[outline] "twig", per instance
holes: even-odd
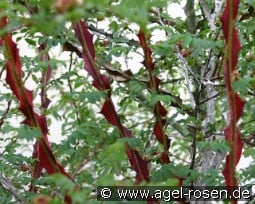
[[[73,52],[71,52],[70,55],[70,61],[68,70],[70,74],[72,68],[73,60]],[[70,77],[68,77],[67,80],[70,93],[73,93],[73,90],[71,82]],[[77,111],[75,111],[75,112],[77,119],[78,124],[82,123],[81,122],[80,117]],[[75,109],[76,110],[78,110],[78,108],[77,104],[73,101],[71,103]]]
[[[169,126],[170,125],[178,132],[179,132],[185,139],[187,136],[182,129],[182,128],[176,121],[170,120],[168,122]]]
[[[0,129],[1,127],[2,126],[4,121],[7,116],[8,113],[10,109],[11,103],[13,101],[9,100],[7,104],[7,107],[5,112],[3,113],[1,118],[0,119]]]
[[[14,196],[16,200],[22,202],[20,203],[24,204],[26,203],[25,198],[20,195],[22,195],[17,188],[15,188],[12,182],[2,175],[1,174],[0,180],[0,184],[5,190],[9,192]]]
[[[84,166],[100,151],[102,150],[99,147],[104,143],[99,143],[94,149],[81,163],[76,169],[72,176],[74,178],[83,171]]]
[[[156,141],[154,134],[151,134],[147,141],[145,145],[145,149],[146,149],[152,146],[151,143],[152,145],[152,141]]]
[[[151,120],[155,117],[151,117],[153,118],[150,118],[144,121],[138,122],[137,123],[132,125],[133,126],[128,127],[128,129],[132,129],[140,125],[148,123],[151,121],[153,121]]]
[[[41,104],[40,108],[43,115],[51,102],[49,98],[48,99],[47,90],[47,86],[52,74],[52,69],[50,65],[47,65],[47,68],[44,70],[42,70],[41,87],[41,94],[40,92],[41,100]],[[48,53],[48,50],[46,50],[46,43],[42,43],[39,48],[40,56],[40,60],[47,63],[50,61],[50,57]]]
[[[212,96],[201,101],[200,100],[200,105],[204,103],[209,101],[210,100],[217,98],[220,94],[224,93],[226,91],[223,91],[219,92],[216,94]]]
[[[0,78],[1,78],[4,71],[5,71],[5,67],[3,66],[0,72]]]
[[[211,15],[212,15],[210,11],[209,7],[205,1],[203,0],[199,0],[199,4],[201,8],[201,9],[203,12],[207,20],[210,24],[211,26],[211,18],[212,20]]]
[[[200,105],[206,102],[206,114],[203,120],[202,125],[202,131],[205,136],[204,138],[209,142],[213,140],[212,135],[217,136],[214,134],[209,134],[207,137],[208,132],[207,128],[209,124],[213,124],[215,120],[215,98],[219,96],[222,92],[216,93],[215,85],[219,86],[211,81],[218,79],[214,77],[217,67],[217,63],[219,56],[215,56],[212,49],[210,49],[208,58],[206,64],[202,67],[201,76],[204,82],[201,82],[205,88],[206,92],[206,98],[199,103]],[[205,17],[209,23],[211,30],[215,33],[213,39],[217,40],[219,33],[220,33],[218,29],[215,24],[216,20],[218,17],[222,9],[224,1],[222,0],[215,0],[215,8],[212,14],[208,6],[204,0],[200,0],[200,5],[201,9],[205,15]],[[217,153],[216,155],[212,155],[212,150],[207,150],[201,155],[202,157],[200,161],[201,163],[197,170],[200,172],[206,172],[210,168],[218,169],[220,164],[222,160],[225,155],[221,153]],[[204,185],[204,183],[201,178],[195,184],[199,186]],[[222,133],[216,137],[218,138],[222,137]]]
[[[255,146],[255,134],[251,135],[243,139],[244,142],[249,145],[254,146]]]
[[[191,70],[187,62],[182,55],[178,47],[179,46],[175,46],[175,48],[177,55],[178,59],[180,60],[183,65],[184,66],[181,66],[186,83],[186,85],[188,92],[190,96],[191,104],[192,108],[195,109],[196,103],[194,97],[194,96],[191,89],[192,89],[192,86],[191,81],[189,75],[189,71],[194,77],[194,78],[198,83],[199,85],[199,81],[196,78],[194,74]]]
[[[95,27],[96,26],[91,25],[87,25],[88,29],[92,31],[93,33],[98,35],[102,35],[109,39],[114,39],[114,35],[106,32]],[[139,45],[139,44],[136,40],[130,39],[127,38],[123,36],[119,36],[119,38],[123,38],[127,40],[127,42],[126,43],[131,46],[135,46],[138,47]]]
[[[208,5],[207,4],[204,0],[200,0],[199,3],[201,4],[199,4],[201,8],[201,9],[205,15],[206,18],[209,23],[210,27],[213,30],[211,31],[215,31],[217,28],[215,24],[216,20],[216,19],[219,15],[220,14],[223,7],[224,1],[225,0],[215,0],[215,8],[213,13],[211,13],[211,12]]]
[[[214,11],[212,15],[214,16],[212,17],[216,19],[220,14],[223,8],[224,2],[226,1],[222,0],[215,0],[215,7]],[[215,23],[215,20],[214,21]]]
[[[175,154],[171,154],[170,152],[170,156],[175,158],[183,162],[184,163],[189,164],[189,161],[187,161],[183,158],[180,157]]]
[[[213,50],[212,47],[209,51],[209,54],[207,60],[206,65],[203,67],[201,76],[204,77],[206,77],[208,70],[208,69],[211,64],[212,63],[216,63],[213,61],[216,61],[216,56],[213,55]],[[216,41],[219,36],[220,30],[219,28],[216,32],[214,38],[213,36],[213,41]],[[214,70],[210,72],[212,72],[211,76],[214,72]],[[214,69],[216,69],[216,66],[214,66]],[[219,59],[219,56],[218,57]]]
[[[194,4],[194,0],[189,0],[187,1],[186,2],[186,3],[184,7],[184,11],[186,15],[186,18],[185,22],[186,20],[187,29],[188,31],[194,34],[196,33],[196,26],[197,28],[196,22],[196,18]]]

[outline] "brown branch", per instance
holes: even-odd
[[[22,195],[16,187],[14,187],[13,183],[4,176],[2,174],[0,177],[0,186],[2,186],[2,188],[9,192],[13,195],[16,200],[16,201],[20,201],[21,204],[25,204],[26,202],[25,198],[22,196],[20,195]]]
[[[255,10],[253,5],[249,5],[248,10],[248,12],[242,15],[239,20],[240,22],[248,19],[251,18],[255,17]]]
[[[255,134],[253,134],[243,139],[243,141],[247,144],[255,147]]]
[[[196,19],[194,4],[194,0],[188,0],[184,8],[184,12],[185,12],[187,19],[186,17],[186,22],[188,31],[192,33],[196,33]]]
[[[225,93],[225,91],[220,91],[222,92],[219,92],[215,95],[209,98],[207,98],[199,102],[200,105],[204,103],[208,102],[208,101],[216,98],[223,93]]]
[[[3,113],[1,118],[0,119],[0,129],[2,125],[3,125],[4,121],[7,116],[8,113],[10,109],[11,103],[13,101],[9,100],[7,104],[7,107],[4,113]]]
[[[101,150],[99,147],[103,145],[104,142],[100,143],[99,143],[90,153],[80,164],[76,169],[72,176],[72,177],[76,178],[75,177],[82,172],[85,165],[89,162],[90,162],[91,158],[92,160],[94,156],[98,154]]]
[[[71,43],[67,41],[66,41],[63,46],[63,51],[68,51],[76,53],[79,58],[82,58],[82,54],[80,50],[75,46]]]

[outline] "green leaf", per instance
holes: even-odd
[[[145,2],[147,3],[149,7],[164,8],[166,5],[167,7],[167,0],[155,0],[157,1],[153,0],[150,0]]]
[[[33,141],[35,139],[39,138],[41,135],[42,134],[38,128],[32,128],[26,125],[24,125],[17,129],[18,135],[19,138],[22,139],[26,139],[28,141]]]
[[[192,41],[192,47],[195,48],[200,49],[204,49],[215,48],[215,42],[210,40],[198,38],[193,38]]]
[[[25,38],[25,40],[29,45],[36,46],[36,42],[33,40],[29,38]]]
[[[141,27],[145,28],[148,19],[148,15],[146,5],[146,1],[144,0],[136,1],[138,0],[122,0],[122,2],[114,7],[113,8],[116,13],[122,17],[128,18],[130,22],[134,22],[141,26]]]
[[[199,178],[200,174],[197,170],[190,170],[190,171],[187,178],[185,179],[183,184],[184,186],[187,185],[187,186],[194,182]]]
[[[249,165],[244,171],[244,173],[243,173],[246,178],[254,178],[255,176],[255,164],[253,163]]]
[[[179,177],[182,178],[187,178],[188,174],[189,176],[190,170],[188,166],[186,166],[179,164],[175,166],[176,165],[170,164],[170,168],[174,175]]]
[[[62,204],[63,203],[61,198],[54,196],[56,197],[52,197],[54,198],[50,201],[50,204]]]
[[[172,100],[172,97],[168,95],[152,94],[151,100],[150,102],[151,106],[155,106],[153,105],[158,104],[156,103],[160,101],[163,102],[165,104],[170,104]]]
[[[90,103],[94,104],[98,102],[102,99],[103,99],[105,95],[104,94],[103,92],[95,91],[91,91],[89,92],[82,92],[78,93],[79,95],[79,99],[80,101],[84,101],[85,99]]]
[[[209,145],[210,146],[208,142],[206,141],[199,141],[197,144],[198,149],[201,151],[206,151],[204,150],[208,149]]]
[[[245,78],[239,79],[236,81],[232,83],[232,85],[237,92],[242,92],[240,93],[246,92],[249,85],[252,80],[252,78],[251,77],[247,77]]]
[[[184,35],[183,38],[182,43],[183,47],[186,47],[190,45],[192,41],[192,37],[189,35]]]
[[[131,94],[140,94],[145,88],[145,84],[137,81],[130,81],[129,84],[129,90]]]
[[[110,145],[105,147],[99,155],[101,162],[109,168],[110,168],[116,171],[121,169],[122,163],[124,161],[126,161],[126,157],[124,145],[123,141],[120,138],[119,140]]]
[[[245,0],[248,4],[253,5],[255,4],[255,0]]]
[[[223,142],[219,141],[216,140],[214,141],[209,142],[210,147],[213,151],[222,153],[226,153],[230,150],[228,144],[227,146],[226,142],[222,141]]]
[[[31,76],[33,80],[35,83],[39,83],[38,77],[34,74],[31,75]]]
[[[75,188],[75,184],[68,178],[62,174],[57,173],[57,174],[50,175],[46,180],[47,180],[51,183],[53,183],[58,187],[59,187],[63,190],[73,190]]]
[[[135,137],[130,137],[132,138],[123,138],[122,140],[123,142],[127,142],[132,149],[140,150],[143,149],[143,144],[141,140],[142,139],[139,139]]]
[[[254,157],[255,157],[255,149],[253,148],[247,148],[249,149],[245,149],[243,156],[246,157],[251,157],[249,156]]]
[[[169,165],[170,164],[163,164],[160,169],[153,173],[151,178],[151,182],[163,182],[172,177],[173,176],[172,169]]]
[[[87,201],[89,196],[90,196],[91,191],[84,189],[86,190],[82,190],[77,192],[72,192],[72,196],[71,196],[73,204],[74,203],[84,203],[85,199]]]
[[[220,184],[220,180],[223,178],[220,178],[219,173],[216,169],[211,169],[210,167],[206,173],[205,171],[205,175],[202,178],[202,179],[205,184],[205,185],[212,186],[218,186]]]
[[[163,164],[160,169],[153,173],[152,176],[151,181],[154,182],[162,182],[167,180],[173,177],[173,175],[182,178],[187,178],[190,172],[190,171],[189,167],[182,165],[164,164]],[[194,173],[193,177],[191,178],[197,178],[197,174]]]
[[[224,141],[220,141],[217,140],[213,141],[209,141],[211,142],[205,141],[199,141],[197,145],[199,150],[201,151],[205,151],[209,149],[214,150],[212,151],[222,153],[227,153],[229,151],[229,147]]]

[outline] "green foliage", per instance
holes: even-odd
[[[26,126],[21,127],[17,130],[18,136],[18,138],[27,140],[28,141],[29,141],[39,138],[41,134],[40,130],[39,130],[36,128],[29,128],[31,127],[24,125]]]
[[[213,31],[199,5],[195,4],[196,22],[195,34],[188,32],[187,21],[183,18],[170,16],[176,11],[168,10],[172,2],[181,5],[181,1],[153,0],[86,0],[80,6],[75,5],[63,12],[57,12],[55,8],[55,0],[30,0],[26,1],[12,0],[0,1],[0,17],[8,16],[8,26],[0,30],[1,39],[8,31],[12,35],[19,48],[22,66],[22,77],[25,87],[33,91],[33,108],[39,115],[45,115],[49,130],[48,139],[54,155],[73,178],[74,182],[61,174],[48,175],[45,171],[37,179],[32,176],[38,158],[32,158],[35,141],[43,134],[38,128],[24,124],[24,117],[20,110],[18,101],[6,82],[5,57],[5,45],[0,41],[0,154],[0,203],[19,203],[23,199],[29,204],[40,195],[51,197],[51,203],[63,203],[65,195],[69,195],[74,203],[98,203],[95,194],[96,187],[102,185],[135,185],[135,173],[131,166],[126,153],[127,145],[138,152],[140,156],[148,162],[150,182],[141,185],[177,186],[181,177],[184,185],[224,185],[222,170],[226,160],[224,158],[217,169],[210,166],[202,173],[200,167],[204,152],[210,151],[213,156],[229,154],[230,149],[224,138],[223,132],[228,123],[227,108],[224,73],[224,44],[220,27],[216,18],[217,29]],[[254,168],[255,153],[254,149],[255,117],[254,107],[255,101],[255,50],[254,43],[255,29],[252,8],[255,0],[246,0],[241,2],[237,26],[242,46],[239,56],[238,73],[233,78],[232,88],[239,93],[246,102],[243,117],[238,124],[244,144],[242,158],[249,159],[250,165],[238,171],[239,184],[250,184],[255,175]],[[81,57],[81,47],[74,33],[72,26],[79,19],[83,20],[92,34],[96,53],[95,66],[110,79],[111,96],[120,120],[132,133],[131,138],[121,138],[121,131],[109,123],[102,115],[101,108],[109,94],[108,90],[100,91],[93,86],[93,80],[84,69],[84,63]],[[155,67],[150,74],[144,65],[144,57],[137,35],[140,29],[145,31]],[[170,163],[162,163],[163,142],[153,134],[154,126],[159,120],[163,125],[163,132],[171,140],[168,152]],[[148,85],[152,74],[160,79],[159,88],[152,92]],[[155,113],[154,107],[159,101],[166,110],[166,116]],[[47,71],[48,67],[52,67],[52,74],[46,83],[42,85],[43,72]],[[2,185],[5,178],[18,193],[18,197]],[[47,108],[42,106],[43,96],[51,100]],[[214,1],[207,0],[208,8],[214,10]],[[31,183],[37,188],[37,192],[29,191]],[[41,44],[46,46],[44,51],[38,51]],[[48,54],[50,58],[45,61],[41,57]],[[40,95],[43,87],[48,95]]]
[[[199,150],[204,151],[208,150],[209,149],[215,152],[223,153],[227,153],[229,150],[229,148],[227,144],[223,141],[209,141],[211,142],[203,141],[199,141],[197,147],[198,145]]]
[[[99,158],[103,164],[114,172],[119,171],[122,169],[122,161],[126,161],[125,149],[123,148],[124,144],[122,141],[116,141],[116,142],[104,148],[102,152],[98,155],[99,157]],[[118,157],[114,156],[117,155],[118,155]]]
[[[160,101],[163,102],[165,104],[170,104],[172,99],[172,97],[167,95],[152,94],[151,98],[149,99],[151,106],[155,106],[153,105],[158,104],[156,103]]]
[[[244,79],[239,79],[239,80],[234,82],[233,85],[233,86],[235,89],[237,91],[241,93],[247,93],[248,89],[252,79],[251,77],[248,77]]]
[[[169,179],[173,176],[173,172],[171,170],[171,166],[169,165],[162,165],[160,169],[156,171],[152,174],[151,181],[152,183],[153,181],[154,185],[167,185],[171,186],[171,183],[174,187],[177,183],[177,181],[172,179]]]
[[[203,178],[204,183],[208,186],[218,186],[222,185],[222,182],[223,176],[219,175],[218,171],[214,169],[208,169],[208,170],[205,174]]]

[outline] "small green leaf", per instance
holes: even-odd
[[[253,148],[248,148],[247,150],[246,148],[243,154],[244,157],[250,157],[250,156],[254,157],[255,155],[255,149]]]
[[[124,145],[123,141],[120,139],[114,143],[110,145],[105,147],[100,154],[99,157],[103,164],[116,171],[120,170],[121,166],[122,166],[122,162],[126,160],[126,157]]]
[[[141,140],[137,138],[133,137],[129,138],[124,138],[122,139],[123,141],[128,143],[131,148],[134,149],[138,150],[143,148],[143,144]]]
[[[31,38],[25,38],[25,40],[29,45],[36,46],[36,42],[35,41],[30,39]]]
[[[246,0],[247,3],[251,5],[255,5],[255,0]]]
[[[39,129],[37,128],[32,128],[26,125],[24,125],[17,129],[18,135],[19,138],[21,139],[25,139],[29,141],[39,138],[41,135],[41,133]]]
[[[190,45],[192,41],[192,37],[189,35],[184,35],[182,42],[182,46],[185,47],[189,46]]]
[[[157,102],[158,102],[160,101],[164,103],[165,104],[170,104],[172,100],[172,97],[168,95],[162,95],[156,94],[152,94],[151,100],[150,103],[153,107]]]
[[[51,183],[53,183],[57,186],[64,190],[73,190],[75,188],[75,184],[68,178],[62,174],[57,173],[57,174],[50,175],[47,180]]]
[[[33,80],[35,83],[39,83],[38,77],[34,74],[31,75]]]
[[[221,178],[220,179],[219,172],[217,170],[213,169],[209,168],[211,169],[208,169],[204,176],[203,175],[202,179],[205,184],[205,185],[212,186],[218,186],[220,182],[219,182]]]
[[[209,145],[207,141],[199,141],[197,145],[197,146],[200,151],[205,151],[209,146]]]
[[[129,91],[133,94],[140,94],[145,88],[144,84],[141,83],[137,81],[130,81],[129,84]]]
[[[163,182],[172,177],[173,174],[172,173],[170,166],[167,164],[163,164],[160,169],[153,173],[151,178],[151,182]]]
[[[80,101],[84,101],[85,99],[90,103],[94,104],[98,102],[104,97],[104,93],[97,91],[91,91],[89,92],[80,92],[79,95],[79,99]]]
[[[247,89],[250,83],[250,81],[253,79],[250,77],[246,77],[241,79],[240,79],[232,83],[232,85],[237,92],[246,92]]]
[[[223,153],[227,153],[229,150],[229,146],[226,144],[222,142],[218,141],[213,141],[209,143],[210,147],[213,151]]]
[[[87,202],[88,198],[89,197],[91,192],[87,190],[81,190],[83,191],[73,192],[71,198],[72,198],[72,202],[75,203],[84,203],[85,199]]]
[[[175,166],[176,165],[170,164],[171,172],[172,170],[173,174],[181,178],[187,178],[188,174],[189,176],[190,170],[188,166],[186,166],[179,164]]]

